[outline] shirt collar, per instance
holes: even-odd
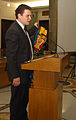
[[[19,23],[18,19],[16,19],[17,23],[20,25],[23,30],[24,30],[24,26],[20,21]]]

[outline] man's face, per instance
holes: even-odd
[[[24,25],[29,25],[29,24],[31,20],[31,11],[27,9],[25,9],[23,14],[21,15],[22,14],[18,14],[18,20]]]

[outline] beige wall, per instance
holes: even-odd
[[[13,4],[12,2],[10,7],[7,7],[7,2],[4,2],[0,1],[0,49],[1,47],[1,19],[3,19],[14,20],[15,18],[14,12],[17,6],[17,4]]]
[[[58,7],[59,5],[58,10],[58,40],[57,38],[58,45],[59,45],[67,52],[76,52],[76,0],[58,0]],[[58,51],[60,51],[62,50],[58,48]]]
[[[38,21],[41,20],[49,20],[49,16],[42,16],[42,11],[48,11],[50,9],[48,8],[44,8],[42,9],[38,9]]]

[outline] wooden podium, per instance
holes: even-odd
[[[67,54],[60,54],[59,57],[49,55],[51,56],[49,57],[50,56],[43,57],[40,59],[36,59],[31,62],[26,64],[22,64],[21,67],[23,69],[35,70],[34,71],[33,87],[31,89],[30,87],[29,94],[29,120],[61,120],[62,118],[62,86],[58,84],[59,76],[59,72],[62,72],[65,66],[69,64],[68,58],[69,60],[69,55]]]

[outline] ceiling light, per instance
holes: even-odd
[[[39,1],[29,2],[24,3],[28,5],[31,7],[44,6],[49,6],[49,0],[45,0],[43,1]]]
[[[10,3],[8,3],[7,6],[10,7]]]

